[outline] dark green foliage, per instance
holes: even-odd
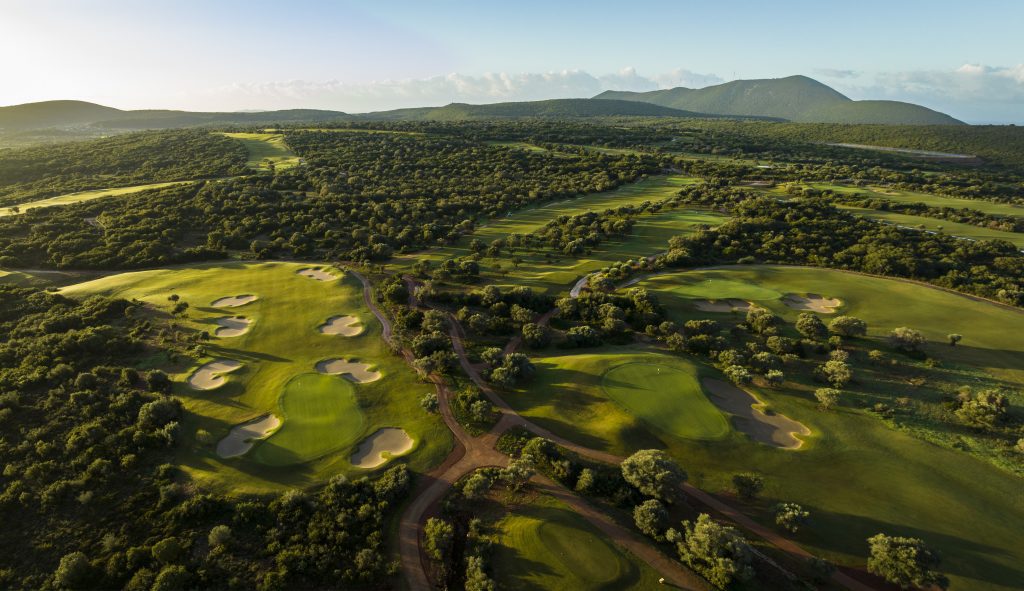
[[[0,152],[0,205],[7,205],[91,189],[111,188],[163,181],[186,180],[243,174],[248,156],[243,144],[225,136],[205,131],[168,131],[125,135],[93,141]]]
[[[670,503],[682,495],[681,485],[687,480],[687,474],[664,451],[648,449],[639,451],[624,460],[621,465],[621,471],[625,480],[644,494]]]
[[[935,585],[941,588],[946,588],[947,580],[942,574],[935,571],[941,561],[938,554],[926,546],[922,540],[916,538],[894,537],[880,533],[868,539],[870,553],[867,564],[868,570],[905,589],[912,588],[924,588],[930,585]]]

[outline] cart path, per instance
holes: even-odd
[[[459,478],[482,467],[507,465],[509,458],[495,449],[498,437],[510,428],[521,427],[589,459],[616,465],[625,459],[621,456],[581,446],[551,432],[521,416],[483,379],[478,368],[469,361],[463,344],[464,330],[456,318],[449,314],[449,335],[461,367],[501,413],[501,417],[489,432],[478,438],[471,437],[455,418],[450,406],[451,391],[439,376],[427,376],[437,389],[440,414],[463,449],[463,456],[454,462],[447,461],[426,476],[400,518],[399,547],[401,567],[410,591],[428,591],[432,590],[420,544],[420,530],[426,515],[443,497]],[[582,499],[542,475],[532,480],[538,488],[564,502],[617,544],[648,564],[668,580],[682,589],[707,590],[708,584],[680,563],[665,556],[657,548],[626,528],[620,526]],[[781,550],[797,557],[808,558],[811,554],[792,541],[764,526],[712,495],[687,483],[682,486],[685,493],[745,529],[761,537]],[[366,277],[350,268],[350,272],[363,283],[365,304],[382,324],[384,338],[390,342],[392,332],[391,323],[373,301],[371,284]],[[872,588],[836,569],[832,579],[852,591],[872,591]],[[414,293],[419,282],[407,274],[404,278],[409,291],[409,305],[421,307]],[[551,310],[536,319],[537,324],[546,325],[558,310]],[[521,340],[515,338],[503,349],[506,354],[514,352]],[[411,363],[412,351],[402,350],[403,356]]]

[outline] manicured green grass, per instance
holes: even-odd
[[[283,133],[224,133],[223,135],[239,140],[244,144],[249,153],[249,160],[246,165],[253,169],[269,169],[268,162],[273,164],[276,170],[281,170],[293,167],[299,164],[300,158],[285,144]]]
[[[698,366],[683,358],[639,346],[628,346],[551,353],[531,359],[538,371],[533,381],[505,398],[522,415],[580,444],[625,455],[643,447],[664,447],[663,440],[689,436],[696,432],[705,437],[711,432],[715,438],[727,435],[730,429],[721,430],[724,418],[705,396],[697,382]],[[649,373],[634,371],[645,366],[666,372],[666,384],[657,376],[626,375],[627,379],[637,379],[635,384],[623,380],[607,381],[603,378],[609,370],[616,379],[615,368],[637,364],[633,371],[625,370],[628,374]],[[634,401],[630,395],[637,392],[629,386],[645,388],[646,401]],[[665,386],[668,392],[650,392],[649,388]],[[697,417],[708,423],[708,427],[701,431]],[[675,395],[679,390],[686,390],[686,396]],[[666,417],[655,416],[659,411],[667,413]]]
[[[782,293],[764,286],[739,280],[734,280],[724,277],[711,277],[699,282],[689,281],[676,283],[670,279],[661,280],[658,276],[648,280],[655,283],[660,291],[666,291],[677,297],[712,300],[737,299],[753,301],[775,300],[782,297]]]
[[[842,185],[827,183],[810,183],[811,187],[821,190],[831,190],[837,193],[848,194],[859,193],[867,197],[878,198],[901,203],[923,203],[936,207],[948,207],[958,209],[970,209],[996,215],[1019,217],[1024,216],[1024,206],[977,199],[960,198],[873,186],[862,187]]]
[[[861,369],[838,412],[818,412],[810,392],[816,386],[808,378],[781,390],[755,389],[758,396],[777,412],[804,423],[813,431],[800,452],[785,452],[733,438],[699,444],[683,440],[662,440],[701,486],[712,489],[728,489],[732,472],[758,470],[768,481],[763,509],[776,501],[795,501],[811,511],[812,523],[796,537],[811,550],[839,561],[863,564],[868,536],[881,532],[922,537],[940,549],[954,589],[1013,589],[1024,577],[1024,553],[1017,524],[1024,522],[1024,495],[1020,495],[1021,479],[956,446],[974,446],[971,430],[948,424],[941,433],[925,416],[911,416],[892,426],[858,407],[905,396],[920,413],[940,404],[942,394],[888,377],[885,369]],[[893,327],[908,326],[918,329],[929,339],[928,354],[940,364],[936,370],[918,369],[909,374],[938,379],[945,373],[982,388],[997,384],[1020,388],[1024,381],[1024,312],[917,284],[821,269],[772,266],[736,266],[655,276],[637,284],[657,294],[675,320],[730,317],[694,310],[691,299],[723,294],[699,289],[726,281],[758,286],[781,293],[812,292],[844,300],[840,312],[867,320],[871,345],[885,350],[884,337]],[[557,406],[563,412],[548,426],[569,437],[580,430],[585,440],[602,434],[564,406]],[[643,444],[642,435],[628,432],[607,442],[609,448],[625,453]],[[776,298],[756,301],[793,322],[798,313]],[[963,346],[949,347],[944,335],[956,332],[964,335]],[[1024,401],[1018,391],[1010,397],[1016,413]],[[593,388],[579,396],[594,396]],[[770,523],[766,510],[760,517]]]
[[[252,452],[252,459],[271,466],[285,466],[316,459],[330,452],[354,444],[363,430],[363,415],[359,408],[352,383],[340,376],[313,374],[301,374],[287,383],[279,401],[280,409],[279,417],[284,421],[281,428],[263,442],[259,443]]]
[[[18,213],[23,213],[30,209],[54,206],[67,205],[106,197],[127,195],[150,189],[156,189],[195,181],[174,181],[131,186],[117,188],[85,191],[52,197],[35,201],[18,204]],[[17,214],[12,207],[0,208],[0,217]]]
[[[634,415],[668,433],[687,439],[718,439],[728,435],[730,427],[725,417],[706,397],[696,377],[696,371],[687,371],[664,364],[633,362],[615,366],[605,372],[602,378],[602,389],[610,397]]]
[[[841,209],[847,210],[860,216],[892,224],[913,228],[922,228],[926,230],[977,240],[1004,240],[1024,250],[1024,234],[1020,233],[1003,231],[967,224],[929,217],[909,215],[888,211],[842,206],[837,206]]]
[[[617,547],[584,519],[560,502],[548,496],[537,496],[527,504],[514,506],[514,511],[497,522],[496,544],[491,562],[495,579],[500,589],[512,590],[543,589],[571,589],[575,591],[598,591],[660,589],[657,572],[627,552]]]
[[[173,304],[167,298],[173,293],[191,305],[182,324],[189,328],[213,332],[215,318],[242,315],[254,321],[246,334],[231,338],[213,338],[206,347],[206,357],[196,362],[170,366],[158,359],[153,363],[168,369],[177,381],[174,392],[189,410],[181,428],[185,439],[178,456],[180,464],[202,485],[237,491],[261,491],[312,485],[338,473],[364,474],[347,461],[357,442],[381,427],[403,427],[416,442],[415,451],[397,461],[407,461],[412,469],[423,471],[439,463],[451,448],[451,435],[439,417],[421,410],[417,400],[430,390],[401,359],[392,355],[380,337],[381,326],[362,301],[361,284],[351,276],[326,283],[297,275],[297,271],[311,266],[288,263],[218,263],[120,274],[65,288],[64,293],[79,297],[97,293],[144,301],[156,316],[166,316]],[[313,372],[317,361],[333,357],[358,358],[374,365],[384,376],[378,381],[350,385],[364,419],[359,433],[337,431],[328,439],[334,452],[300,465],[271,467],[250,455],[224,460],[215,454],[215,445],[234,425],[268,413],[281,413],[279,399],[293,377]],[[182,382],[198,364],[215,358],[238,359],[245,367],[228,375],[226,385],[211,391],[195,391]],[[354,337],[320,334],[316,328],[335,315],[355,315],[366,330]],[[252,293],[260,298],[242,307],[213,309],[209,304],[220,297]],[[196,436],[200,429],[209,433],[211,443],[202,443]],[[282,437],[291,430],[283,416]]]

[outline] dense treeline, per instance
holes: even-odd
[[[334,479],[320,492],[293,492],[266,498],[204,494],[187,485],[183,474],[170,465],[183,411],[180,403],[165,394],[171,383],[162,372],[141,373],[132,368],[142,354],[151,354],[153,328],[130,302],[98,297],[80,301],[41,291],[0,285],[0,454],[4,467],[0,482],[0,514],[7,526],[1,545],[0,587],[35,589],[101,588],[108,589],[278,589],[379,584],[394,568],[384,550],[384,519],[409,485],[405,466],[391,469],[375,482]]]
[[[716,228],[672,239],[666,260],[674,264],[747,261],[823,266],[926,281],[945,287],[994,299],[1014,306],[1024,306],[1024,258],[1015,245],[1001,241],[969,241],[877,223],[840,211],[821,199],[799,199],[783,202],[741,189],[720,189],[704,186],[685,188],[681,193],[683,202],[727,208],[734,218]]]
[[[982,212],[977,210],[966,208],[941,207],[931,206],[922,202],[913,203],[899,202],[883,198],[873,197],[863,194],[837,194],[826,190],[823,194],[829,195],[834,201],[848,205],[882,211],[890,211],[910,215],[946,220],[951,222],[968,224],[1008,232],[1024,232],[1024,217],[1010,217]]]
[[[306,160],[306,165],[272,176],[255,176],[151,191],[138,195],[53,208],[32,210],[23,215],[0,219],[0,266],[53,266],[67,268],[126,268],[227,257],[227,251],[248,251],[256,258],[283,257],[383,260],[395,252],[406,252],[445,243],[473,229],[475,220],[501,215],[534,202],[608,190],[657,169],[653,160],[635,156],[612,156],[590,153],[571,157],[536,154],[466,141],[423,136],[302,132],[289,135],[287,140]],[[94,225],[83,220],[97,218]]]
[[[144,183],[228,176],[245,173],[248,153],[240,142],[222,135],[205,131],[163,131],[125,135],[91,141],[46,146],[0,152],[0,205],[9,205],[83,190],[120,187]]]

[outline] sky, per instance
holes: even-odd
[[[501,1],[177,0],[0,0],[0,105],[59,99],[80,99],[125,109],[250,110],[317,108],[359,112],[463,102],[478,103],[592,96],[607,89],[644,91],[677,86],[701,87],[736,79],[809,75],[855,99],[888,99],[915,102],[973,123],[1024,123],[1024,0],[901,0],[844,2],[780,0],[771,3],[735,0]]]

